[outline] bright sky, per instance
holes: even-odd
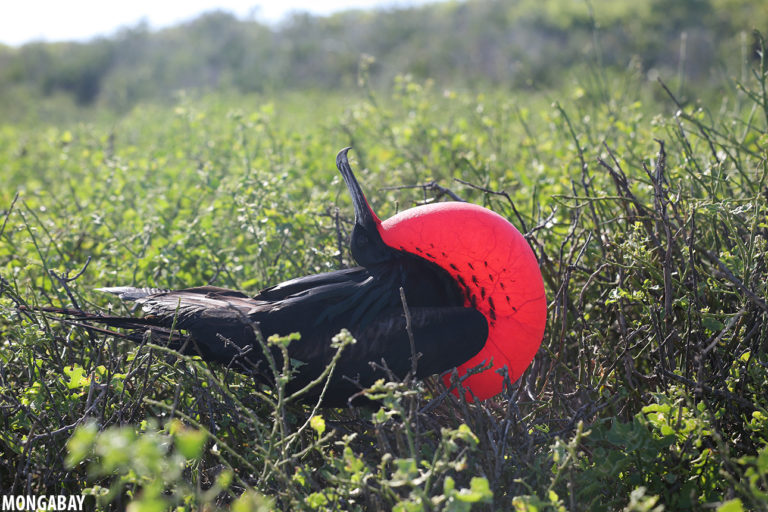
[[[292,11],[306,11],[316,14],[325,14],[349,8],[366,8],[423,4],[431,0],[169,0],[0,0],[0,43],[17,46],[30,41],[86,40],[95,36],[112,34],[119,27],[136,25],[141,19],[146,19],[151,28],[165,27],[195,17],[202,12],[218,9],[227,10],[242,18],[252,17],[265,22],[276,22]]]

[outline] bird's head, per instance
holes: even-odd
[[[383,262],[392,257],[394,253],[390,247],[383,242],[381,235],[381,221],[369,205],[367,200],[349,165],[347,154],[350,148],[345,148],[338,153],[336,162],[339,170],[346,184],[352,199],[355,213],[355,222],[351,237],[350,249],[353,257],[359,265],[368,266]]]
[[[541,273],[534,253],[522,234],[507,220],[494,212],[474,204],[459,202],[445,202],[419,206],[401,212],[382,222],[370,208],[349,166],[345,148],[336,159],[355,203],[356,222],[352,237],[352,254],[361,265],[396,251],[403,251],[418,256],[439,266],[451,275],[458,284],[464,296],[465,306],[475,308],[485,316],[489,329],[486,344],[479,353],[459,367],[459,376],[484,362],[494,364],[490,369],[469,377],[463,384],[482,400],[502,392],[504,378],[498,371],[506,366],[511,382],[516,381],[530,364],[542,341],[546,319],[546,297]]]

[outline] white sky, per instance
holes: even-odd
[[[325,14],[349,8],[365,8],[424,4],[431,0],[169,0],[0,0],[0,44],[17,45],[32,41],[86,40],[96,36],[109,35],[120,27],[136,25],[141,19],[146,19],[152,29],[165,27],[194,17],[203,12],[218,9],[227,10],[242,18],[252,16],[263,22],[276,22],[292,11],[306,11],[316,14]]]

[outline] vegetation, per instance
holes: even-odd
[[[370,81],[377,89],[388,88],[395,76],[406,73],[421,81],[432,78],[440,86],[542,89],[562,85],[563,71],[588,64],[622,72],[630,67],[650,77],[673,76],[683,83],[722,85],[739,72],[758,46],[752,30],[768,31],[768,12],[761,1],[747,0],[651,0],[640,2],[605,0],[472,0],[444,2],[415,8],[372,11],[346,11],[326,18],[297,13],[275,28],[252,19],[243,21],[225,12],[213,12],[182,25],[152,33],[145,24],[126,28],[110,37],[79,43],[31,43],[18,48],[0,47],[0,107],[8,120],[27,121],[62,116],[62,107],[96,106],[124,113],[140,102],[171,100],[178,90],[228,90],[242,93],[315,90],[330,91],[347,90],[356,86],[356,73],[361,54],[376,57],[369,67]]]
[[[601,48],[617,49],[608,29],[591,30],[635,9],[638,33],[644,30],[643,6],[615,2],[617,13],[594,1],[595,18],[580,18],[581,5],[546,14],[519,1],[519,11],[560,27],[570,38],[589,33],[595,47],[547,88],[509,90],[487,73],[482,88],[448,80],[451,70],[435,62],[436,80],[401,73],[389,82],[368,57],[349,60],[339,78],[356,92],[291,89],[247,95],[235,87],[204,95],[193,89],[162,102],[153,88],[132,98],[125,114],[109,108],[107,83],[157,62],[145,55],[125,67],[110,65],[89,111],[73,110],[58,92],[14,89],[21,105],[39,104],[29,117],[0,125],[0,490],[5,494],[89,494],[89,504],[99,509],[363,510],[768,510],[768,62],[761,34],[734,35],[742,14],[764,12],[746,2],[731,2],[727,21],[704,8],[701,15],[742,45],[721,48],[734,79],[708,82],[660,65],[661,82],[650,81],[646,65],[619,68]],[[323,409],[300,403],[226,369],[169,351],[159,339],[135,345],[113,335],[46,316],[34,308],[51,304],[105,311],[124,308],[94,288],[130,284],[175,288],[208,283],[253,291],[285,279],[353,264],[346,249],[352,210],[333,164],[337,150],[352,145],[358,177],[381,218],[419,202],[445,199],[444,189],[501,213],[524,232],[540,261],[550,303],[547,329],[541,349],[524,377],[492,401],[467,403],[446,392],[439,379],[383,382],[367,392],[381,405],[363,410]],[[371,17],[302,18],[311,24],[291,37],[337,22],[351,29]],[[434,7],[444,13],[465,9],[471,17],[504,3],[468,3]],[[13,62],[35,63],[16,53],[65,47],[35,45],[8,51]],[[148,41],[185,32],[205,20],[143,37]],[[100,41],[80,46],[96,53],[88,61],[98,68]],[[383,23],[423,11],[381,13]],[[290,368],[274,368],[279,383],[290,377]],[[671,12],[667,35],[682,30]],[[299,18],[266,35],[287,34]],[[18,84],[42,82],[21,72]],[[169,87],[184,74],[168,70]],[[42,111],[55,113],[52,123],[39,120]],[[643,48],[644,63],[653,61],[653,51]],[[301,340],[270,339],[277,346]],[[699,9],[714,2],[682,3]],[[228,20],[244,29],[255,24]]]

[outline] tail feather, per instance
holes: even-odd
[[[140,343],[149,332],[152,339],[170,343],[172,347],[180,346],[187,340],[188,336],[178,331],[164,326],[158,319],[151,317],[135,317],[103,315],[91,313],[76,309],[53,307],[36,307],[34,310],[46,313],[48,317],[67,324],[83,328],[93,332],[110,335]],[[128,329],[127,333],[99,327],[92,325],[92,322],[115,328]]]
[[[119,286],[117,287],[111,287],[97,288],[96,291],[108,293],[118,296],[121,300],[131,301],[135,301],[151,295],[168,292],[170,290],[155,288],[151,288],[147,287],[139,288],[128,286]]]

